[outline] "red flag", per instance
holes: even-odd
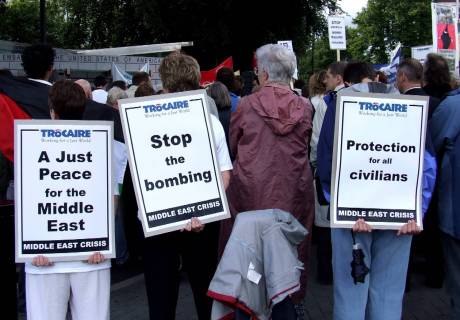
[[[25,112],[11,99],[7,95],[0,94],[0,124],[2,124],[2,133],[0,136],[0,150],[8,160],[13,161],[14,155],[14,119],[30,119],[30,116]]]
[[[233,60],[231,56],[230,56],[220,64],[216,67],[208,71],[201,71],[201,78],[200,85],[204,86],[213,82],[216,80],[216,75],[219,69],[226,67],[232,69],[233,69]]]

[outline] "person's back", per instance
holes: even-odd
[[[289,86],[295,67],[295,56],[282,46],[274,45],[265,45],[256,51],[261,87],[259,91],[241,99],[237,112],[232,114],[230,129],[230,142],[232,155],[235,157],[234,168],[227,193],[231,212],[234,218],[239,212],[262,209],[277,208],[290,212],[302,225],[311,230],[314,204],[313,193],[313,182],[308,157],[308,152],[312,126],[312,108],[308,100],[293,93]],[[223,221],[221,232],[221,250],[223,249],[231,230],[232,220]],[[302,262],[307,263],[309,236],[299,246],[299,255]],[[306,272],[302,272],[302,288],[294,295],[300,300],[305,294]]]
[[[312,75],[309,80],[309,85],[310,101],[314,109],[313,126],[312,136],[310,145],[311,149],[310,154],[310,161],[315,168],[316,165],[316,149],[322,124],[327,107],[327,106],[323,99],[326,92],[326,86],[324,82],[326,74],[326,71],[323,70]]]
[[[231,111],[234,112],[236,111],[240,98],[235,92],[235,77],[233,71],[229,68],[224,68],[226,67],[219,69],[216,75],[216,81],[218,81],[224,84],[227,88],[229,92],[231,100]]]
[[[100,103],[105,104],[107,100],[107,96],[108,94],[106,90],[105,89],[106,84],[107,86],[107,81],[105,77],[106,76],[100,75],[95,78],[94,83],[94,84],[96,88],[92,93],[92,99],[97,102]]]
[[[229,92],[227,88],[222,82],[216,81],[207,88],[207,92],[209,96],[213,99],[216,105],[218,113],[218,118],[224,129],[225,134],[227,143],[229,147],[229,128],[231,116],[231,109],[232,105]]]
[[[363,219],[357,219],[352,229],[336,228],[331,230],[333,251],[334,303],[333,315],[336,320],[354,319],[359,320],[370,319],[401,320],[402,306],[412,235],[421,232],[414,220],[410,220],[399,230],[372,230],[371,226]],[[325,197],[329,200],[331,187],[332,165],[332,155],[334,142],[335,120],[335,106],[328,106],[320,136],[318,147],[318,171]],[[350,94],[361,92],[387,94],[398,94],[397,90],[392,86],[374,81],[375,73],[369,64],[361,62],[348,63],[344,73],[344,81],[352,85],[341,92]],[[355,243],[359,243],[363,254],[363,263],[369,267],[369,275],[364,274],[363,283],[354,284],[350,271],[351,252]],[[423,209],[425,211],[431,195],[435,171],[435,159],[426,149],[424,166]]]
[[[452,299],[452,319],[460,319],[460,279],[458,276],[458,267],[460,264],[460,216],[458,212],[460,197],[460,125],[460,111],[459,107],[460,101],[460,89],[450,92],[440,104],[429,122],[432,140],[438,158],[439,168],[439,172],[437,184],[439,227],[442,235],[446,271],[445,273],[447,289]]]

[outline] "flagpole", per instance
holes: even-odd
[[[341,57],[340,56],[340,51],[338,48],[337,53],[337,62],[340,62]]]

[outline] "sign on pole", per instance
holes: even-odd
[[[342,93],[338,95],[335,125],[335,135],[331,192],[331,226],[341,228],[352,227],[357,219],[362,218],[376,229],[398,229],[410,219],[416,220],[418,226],[422,228],[422,201],[423,167],[428,101],[427,97],[382,94]]]
[[[198,217],[204,223],[229,218],[229,212],[218,163],[216,158],[211,119],[206,106],[206,94],[204,90],[186,92],[120,100],[120,111],[125,139],[128,149],[129,162],[139,210],[139,217],[143,225],[145,235],[150,236],[182,229],[192,217]]]
[[[328,26],[329,44],[331,50],[346,50],[346,34],[345,21],[345,17],[341,16],[328,16]]]
[[[441,3],[432,3],[432,23],[433,47],[437,53],[443,56],[447,61],[451,72],[457,75],[459,74],[459,60],[460,58],[459,53],[458,14],[456,2],[451,3],[447,2]]]
[[[425,62],[427,54],[434,52],[433,47],[433,45],[427,45],[425,46],[420,46],[412,47],[411,50],[411,57],[417,60],[421,63],[423,64]]]
[[[115,256],[113,225],[112,167],[111,160],[113,133],[113,126],[112,122],[96,121],[86,122],[80,121],[33,120],[16,120],[15,125],[15,195],[16,225],[16,262],[31,261],[36,255],[45,255],[55,261],[85,260],[94,252],[101,251],[108,259]]]

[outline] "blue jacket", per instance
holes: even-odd
[[[335,115],[336,111],[336,93],[331,93],[324,98],[327,108],[320,135],[317,148],[317,171],[321,184],[325,198],[330,202],[333,148],[334,142]],[[423,197],[422,208],[423,214],[426,212],[431,198],[435,183],[436,175],[436,159],[434,155],[433,145],[430,138],[429,134],[427,134],[424,159],[423,188]],[[354,92],[385,93],[398,93],[393,87],[378,83],[364,83],[356,84],[351,87],[342,90],[342,92]]]
[[[237,109],[237,107],[241,98],[237,95],[232,92],[229,92],[231,100],[231,112],[235,112]]]
[[[447,94],[446,98],[439,104],[430,121],[431,135],[434,147],[439,160],[439,172],[437,188],[438,196],[439,227],[444,232],[459,240],[460,238],[460,137],[460,88]]]

